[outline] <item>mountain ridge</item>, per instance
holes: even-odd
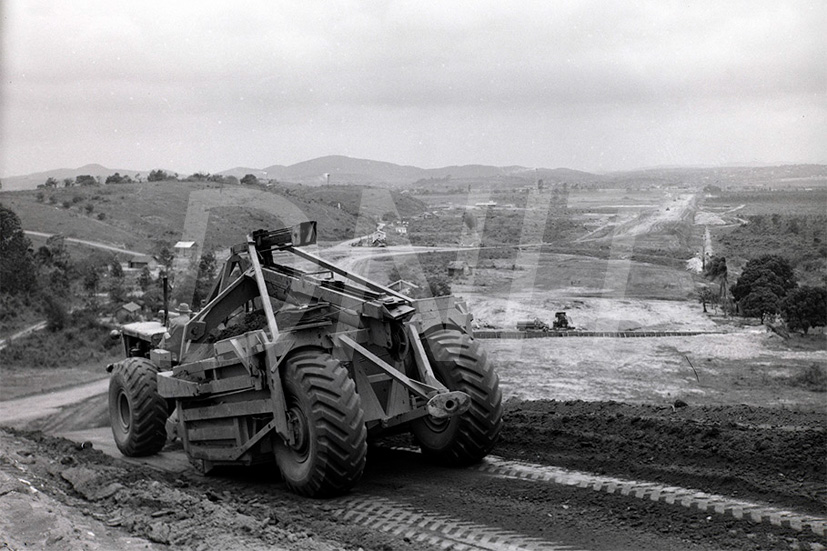
[[[827,165],[801,163],[785,165],[714,167],[657,167],[633,170],[608,172],[599,174],[567,168],[524,167],[519,165],[498,166],[481,164],[456,165],[434,168],[422,168],[411,165],[401,165],[390,162],[356,158],[340,155],[328,155],[289,165],[276,164],[258,168],[240,166],[215,173],[219,175],[241,177],[247,174],[253,174],[259,178],[307,185],[340,184],[382,185],[398,188],[430,180],[479,180],[500,181],[507,179],[533,181],[543,179],[552,182],[597,182],[613,180],[624,180],[623,176],[631,177],[636,174],[666,173],[681,170],[691,171],[754,170],[804,172],[820,177],[827,175]],[[149,171],[145,170],[107,168],[94,162],[74,169],[61,168],[24,175],[2,178],[3,191],[34,189],[51,177],[61,181],[66,178],[74,178],[85,173],[103,179],[116,172],[145,179]],[[162,169],[172,174],[174,170]]]

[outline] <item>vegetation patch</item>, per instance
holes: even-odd
[[[814,362],[796,375],[791,379],[791,383],[795,386],[802,387],[812,391],[822,393],[827,392],[827,367]]]
[[[774,213],[770,215],[761,214],[748,216],[747,222],[718,237],[718,246],[722,255],[729,257],[754,258],[763,254],[783,255],[800,275],[801,279],[815,284],[824,283],[827,270],[827,215],[800,215]],[[820,203],[823,209],[824,202]]]
[[[98,322],[95,314],[87,310],[79,310],[71,313],[64,328],[59,330],[38,332],[11,342],[7,347],[0,351],[0,363],[4,368],[27,367],[49,368],[54,367],[70,367],[85,363],[103,363],[107,359],[115,357],[119,351],[119,341],[109,338],[110,328]]]

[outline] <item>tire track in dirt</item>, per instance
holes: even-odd
[[[540,482],[548,482],[626,496],[673,505],[677,503],[685,507],[732,517],[739,520],[746,519],[756,523],[766,523],[799,531],[810,531],[816,535],[823,537],[827,536],[827,517],[816,517],[774,507],[766,504],[734,499],[693,489],[627,479],[603,476],[585,472],[507,460],[489,456],[476,469],[482,472],[494,475]]]
[[[596,331],[550,331],[544,332],[540,331],[532,332],[517,331],[479,330],[474,332],[474,337],[482,339],[523,339],[569,337],[596,337],[619,338],[642,338],[696,336],[720,334],[722,332],[708,331]]]
[[[421,510],[405,504],[401,504],[387,499],[369,495],[352,495],[345,498],[333,500],[329,503],[334,515],[347,522],[362,525],[372,529],[379,530],[410,540],[456,551],[475,550],[483,550],[568,551],[573,551],[584,548],[524,536],[512,531],[462,520]]]

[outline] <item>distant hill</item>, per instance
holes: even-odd
[[[276,180],[313,185],[323,184],[328,181],[333,184],[354,184],[385,185],[393,187],[407,186],[422,181],[447,179],[460,181],[515,178],[533,181],[539,178],[544,178],[552,181],[570,178],[577,182],[585,179],[599,180],[603,177],[593,174],[567,169],[530,168],[519,166],[465,165],[426,169],[408,165],[398,165],[393,163],[339,156],[327,156],[287,166],[275,165],[262,169],[268,177]]]
[[[411,186],[428,186],[430,181],[447,182],[462,185],[476,183],[498,186],[505,185],[522,186],[540,179],[550,183],[567,182],[571,184],[606,186],[655,186],[690,185],[715,183],[745,185],[769,185],[787,182],[827,178],[827,165],[740,166],[730,167],[661,167],[603,174],[597,174],[565,168],[532,168],[520,166],[465,165],[426,169],[414,166],[336,155],[330,155],[290,165],[273,165],[262,168],[237,167],[216,173],[240,179],[248,173],[264,180],[311,185],[333,184],[366,185],[400,189]],[[145,179],[148,171],[129,169],[111,169],[94,163],[74,169],[60,169],[21,176],[2,178],[3,190],[10,191],[35,188],[51,177],[61,180],[87,174],[103,179],[116,172]],[[176,171],[165,169],[170,175]]]

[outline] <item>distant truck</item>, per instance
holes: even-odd
[[[538,318],[531,320],[517,322],[516,328],[520,331],[530,332],[535,331],[545,332],[554,331],[565,331],[575,329],[565,311],[555,313],[555,319],[551,326]]]
[[[533,331],[539,331],[548,332],[552,328],[546,323],[538,318],[533,319],[535,320],[521,321],[517,322],[517,329],[520,331],[524,331],[528,332]]]

